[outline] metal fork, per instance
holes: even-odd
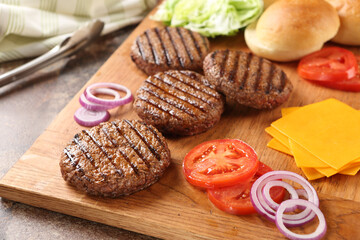
[[[1,87],[21,79],[63,58],[71,55],[90,44],[92,42],[100,35],[104,26],[103,22],[99,20],[95,20],[86,26],[76,31],[70,36],[65,39],[49,51],[42,55],[32,60],[27,63],[1,75],[0,76],[0,87]]]

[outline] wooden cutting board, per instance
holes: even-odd
[[[281,107],[300,106],[320,101],[332,97],[336,98],[360,110],[360,93],[348,93],[319,87],[299,78],[295,71],[297,63],[279,64],[294,84],[294,91],[288,101],[280,107],[267,111],[262,111],[234,106],[228,106],[219,123],[207,132],[192,137],[170,138],[168,141],[172,156],[172,164],[160,181],[147,189],[127,197],[116,199],[107,199],[88,196],[74,189],[62,179],[58,165],[60,153],[72,137],[83,128],[74,122],[73,115],[79,104],[78,99],[84,88],[75,96],[31,147],[0,181],[0,196],[8,199],[129,230],[165,239],[279,239],[284,238],[279,232],[274,224],[256,214],[248,216],[234,216],[223,212],[214,207],[207,198],[206,194],[187,183],[182,174],[181,164],[186,153],[196,145],[206,140],[226,138],[239,138],[251,145],[257,152],[261,161],[277,170],[287,170],[302,174],[295,164],[293,158],[266,147],[267,142],[271,139],[264,130],[273,121],[281,117]],[[359,225],[360,213],[360,173],[353,177],[341,175],[325,178],[311,182],[319,193],[321,210],[324,212],[328,225],[327,239],[357,239],[360,235]],[[134,94],[147,76],[135,67],[129,56],[130,47],[135,38],[146,29],[160,24],[146,18],[89,81],[86,86],[95,82],[115,82],[128,86]],[[211,40],[211,49],[241,49],[247,51],[242,31],[236,37],[221,37]],[[111,111],[112,119],[138,119],[130,104]],[[313,230],[315,226],[311,225],[305,228],[296,229],[299,233]],[[355,53],[360,54],[360,48],[351,48]]]

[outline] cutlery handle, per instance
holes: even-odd
[[[4,86],[8,84],[16,81],[23,78],[24,77],[45,67],[57,60],[59,59],[56,57],[59,53],[60,45],[57,45],[52,49],[48,52],[33,60],[29,61],[29,62],[14,69],[1,75],[0,76],[0,87]]]
[[[103,22],[99,20],[96,20],[84,28],[78,30],[71,36],[66,37],[62,42],[56,46],[46,53],[34,59],[29,62],[14,69],[1,75],[0,76],[0,87],[4,86],[8,84],[16,81],[51,64],[57,61],[62,58],[66,57],[76,52],[89,44],[98,37],[101,33],[104,26]]]

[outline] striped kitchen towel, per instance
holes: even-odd
[[[105,26],[102,34],[106,34],[131,24],[141,21],[150,9],[156,5],[157,0],[0,0],[0,62],[2,62],[41,55],[51,49],[74,31],[86,24],[93,19],[99,19],[105,22]]]

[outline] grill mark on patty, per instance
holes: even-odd
[[[127,162],[134,171],[135,174],[138,175],[139,175],[139,169],[134,165],[126,154],[127,153],[125,153],[119,148],[117,144],[113,146],[117,147],[119,152],[124,159],[126,163]]]
[[[126,154],[127,153],[123,152],[120,148],[118,150],[119,152],[125,160],[131,167],[134,171],[136,175],[139,175],[139,171],[136,165],[134,165]]]
[[[199,44],[195,38],[192,32],[193,31],[191,31],[187,29],[187,31],[189,34],[192,40],[193,41],[198,53],[200,58],[202,58],[202,52],[200,48]]]
[[[253,57],[254,56],[250,53],[248,54],[247,55],[245,68],[244,70],[243,79],[240,84],[240,89],[243,89],[247,80],[249,76],[249,69],[250,63]]]
[[[183,36],[181,32],[180,28],[176,28],[176,30],[179,36],[184,47],[191,62],[192,63],[193,63],[193,59],[194,60],[192,55],[188,48],[188,45],[187,45]]]
[[[81,142],[79,139],[79,135],[77,134],[75,135],[73,140],[76,145],[79,146],[80,150],[84,153],[85,156],[87,160],[88,159],[95,169],[98,169],[95,166],[95,162],[91,155],[86,148]]]
[[[116,140],[111,138],[110,133],[109,133],[107,128],[102,127],[101,129],[105,135],[108,140],[113,144],[113,146],[117,147],[117,145],[118,145]]]
[[[90,131],[86,130],[83,130],[83,133],[89,136],[90,138],[95,144],[104,154],[115,169],[117,174],[121,175],[119,176],[124,176],[124,174],[122,170],[118,168],[112,160],[113,160],[113,156],[110,155],[106,150],[99,142]]]
[[[206,84],[201,82],[201,79],[198,78],[198,75],[192,72],[186,71],[179,71],[180,75],[186,76],[191,78],[196,81],[196,82],[201,83],[208,87],[210,89],[212,89],[208,92],[204,91],[205,89],[201,87],[199,87],[195,85],[188,84],[180,79],[176,79],[179,81],[209,96],[219,100],[220,99],[222,98],[220,96],[213,88]],[[171,75],[171,76],[175,77],[172,75]]]
[[[137,37],[136,41],[137,47],[139,51],[140,55],[145,62],[146,58],[146,56],[145,58],[143,47],[141,43],[140,42],[140,37]]]
[[[138,170],[137,169],[130,161],[127,157],[121,150],[118,146],[117,141],[115,139],[111,138],[110,134],[107,129],[108,128],[101,128],[101,129],[104,133],[109,142],[111,142],[112,143],[114,147],[118,148],[118,150],[122,156],[125,160],[130,166],[134,171],[137,175]],[[124,174],[122,170],[121,171],[123,177],[124,175]]]
[[[80,170],[78,171],[82,173],[82,177],[89,182],[93,182],[93,180],[86,176],[84,170],[81,168],[77,169]],[[77,179],[80,180],[81,180],[81,178],[77,176]]]
[[[194,102],[192,103],[188,97],[187,99],[184,95],[184,99],[181,98],[165,90],[159,86],[147,79],[145,82],[151,85],[157,89],[158,89],[166,94],[167,94],[173,97],[189,104],[196,108],[205,113],[207,112],[200,104],[200,106]],[[197,96],[190,93],[186,92],[182,89],[170,84],[165,82],[160,78],[156,76],[152,76],[157,79],[163,83],[177,90],[183,92],[181,93],[187,94],[196,98],[206,103],[209,103]]]
[[[220,77],[222,77],[224,75],[226,62],[227,62],[229,54],[229,49],[226,49],[223,55],[222,56],[222,62],[220,66]],[[220,84],[221,86],[221,83]]]
[[[73,157],[70,151],[66,148],[64,150],[64,155],[65,153],[67,157],[68,157],[70,161],[72,166],[76,168],[76,170],[82,174],[82,177],[86,179],[87,181],[92,182],[93,180],[89,178],[85,175],[85,172],[83,168],[80,168],[82,167],[78,164],[79,162],[80,161],[76,161]],[[76,178],[80,179],[79,177]]]
[[[263,58],[259,58],[258,67],[258,69],[254,84],[253,85],[253,90],[256,91],[257,91],[258,86],[260,79],[261,81],[262,74],[264,70],[263,69]]]
[[[152,76],[167,85],[193,97],[198,99],[207,104],[212,105],[212,102],[207,100],[208,99],[203,99],[199,96],[193,94],[189,92],[185,92],[183,89],[179,88],[174,85],[170,84],[172,83],[165,82],[165,80],[157,76]],[[203,93],[208,95],[210,95],[205,92],[201,91],[201,89],[196,88],[182,81],[181,81],[177,78],[172,75],[165,73],[165,75],[167,75],[179,82],[180,82],[196,90],[198,90]],[[144,81],[152,84],[157,87],[159,87],[158,86],[148,80]],[[199,109],[202,110],[200,109],[204,110],[200,105]],[[196,107],[195,104],[194,106]]]
[[[159,65],[159,62],[157,54],[155,49],[152,45],[148,32],[150,30],[146,30],[148,31],[145,31],[145,35],[147,39],[149,47],[150,47],[154,61],[156,65]]]
[[[175,43],[171,34],[169,30],[169,27],[165,27],[166,32],[169,37],[169,38],[171,42],[172,47],[173,47],[178,60],[182,68],[186,67],[185,66],[183,60],[180,56],[178,52],[178,48],[177,50]]]
[[[170,66],[171,64],[171,59],[168,52],[166,48],[159,32],[159,29],[158,28],[154,28],[156,35],[158,38],[160,42],[161,46],[163,50],[164,56],[165,54],[167,66]]]
[[[138,156],[145,164],[147,167],[148,168],[150,169],[150,165],[146,158],[143,155],[140,151],[138,147],[132,142],[128,135],[126,135],[124,131],[122,131],[117,125],[117,128],[118,132],[122,135],[130,146],[135,152]]]
[[[144,122],[140,122],[140,124],[141,124],[151,131],[155,137],[162,147],[162,148],[166,149],[166,147],[163,142],[162,140],[155,129],[152,125],[149,125]]]
[[[156,92],[152,91],[152,90],[145,87],[142,87],[141,89],[155,97],[170,105],[183,112],[184,112],[193,117],[196,117],[196,114],[194,113],[188,108],[184,106],[181,106],[177,105],[177,101],[176,103],[174,103],[170,101],[166,98],[162,97]]]
[[[207,95],[216,99],[220,99],[220,96],[216,95],[216,93],[212,94],[204,91],[204,89],[188,83],[179,78],[178,77],[168,73],[165,73],[165,75],[169,76],[175,80],[184,84]],[[198,82],[200,82],[199,80],[195,74],[190,74],[190,75],[183,73],[185,72],[180,71],[179,72],[181,75],[189,77],[193,79]],[[210,104],[211,103],[206,100],[206,103]]]
[[[76,134],[73,139],[73,142],[78,146],[85,156],[88,161],[90,162],[93,167],[104,180],[106,180],[106,175],[101,172],[97,166],[96,168],[95,162],[93,158],[89,152],[86,148],[81,142],[81,140],[79,140],[79,134]]]
[[[281,71],[280,80],[280,84],[281,82],[280,89],[279,87],[278,92],[282,92],[284,88],[286,80],[286,76],[284,72],[285,71]]]
[[[266,82],[268,83],[267,87],[265,91],[266,94],[269,94],[273,87],[273,78],[275,77],[273,77],[275,69],[274,64],[270,64],[270,68],[267,80]]]
[[[137,166],[134,165],[126,154],[126,153],[122,151],[118,144],[114,145],[116,146],[119,152],[127,163],[129,164],[137,176],[138,174],[139,176],[139,171],[137,167]],[[116,124],[115,122],[111,122],[112,126],[115,127],[116,130],[119,135],[122,136],[121,130],[119,128]]]
[[[66,147],[64,150],[64,152],[69,159],[71,163],[72,166],[77,168],[78,164],[78,160],[77,162],[72,156],[70,152]]]
[[[148,142],[146,138],[132,123],[127,120],[124,120],[130,127],[132,130],[136,132],[136,133],[141,139],[152,153],[156,158],[159,161],[161,161],[161,156],[157,150]]]
[[[174,89],[175,88],[195,98],[200,100],[205,103],[211,106],[215,105],[214,104],[213,102],[205,98],[201,98],[201,96],[199,96],[190,92],[186,92],[181,89],[174,86]],[[200,89],[199,89],[180,80],[174,76],[169,74],[165,74],[167,75],[174,79],[175,79],[180,82],[194,89],[197,91],[201,92],[211,97],[213,96],[209,94],[208,94]],[[205,109],[201,106],[199,106],[199,109],[202,111],[206,110]],[[189,103],[195,107],[197,105]],[[168,84],[171,86],[173,86],[174,85]],[[206,112],[208,111],[204,111]]]
[[[138,100],[139,99],[143,101],[157,109],[166,113],[175,118],[179,120],[181,120],[181,119],[170,111],[168,110],[163,108],[163,106],[159,105],[158,106],[156,102],[155,102],[150,99],[145,98],[141,96],[138,96]]]
[[[211,58],[213,62],[215,62],[215,58],[218,53],[218,50],[216,50],[211,54]]]
[[[239,51],[236,51],[235,61],[233,67],[230,71],[229,76],[229,78],[228,78],[230,82],[234,82],[234,79],[236,79],[237,73],[238,73],[240,53]]]
[[[207,52],[209,49],[209,48],[207,44],[206,39],[203,35],[199,34],[201,37],[203,41],[204,46],[205,46]]]
[[[88,136],[90,137],[90,138],[95,144],[104,154],[108,159],[110,161],[112,160],[112,156],[109,155],[109,154],[101,145],[93,135],[94,134],[92,134],[87,130],[83,130],[82,132]]]

